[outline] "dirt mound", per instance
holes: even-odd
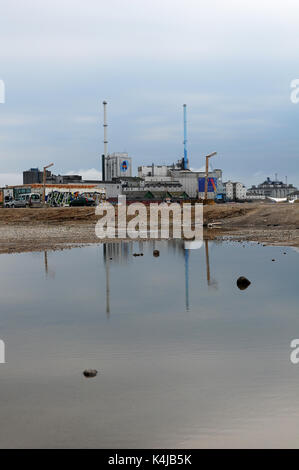
[[[95,209],[88,207],[65,207],[63,208],[42,208],[40,209],[36,208],[4,209],[0,210],[0,225],[6,224],[9,225],[20,225],[24,224],[27,225],[52,224],[85,223],[96,222]]]

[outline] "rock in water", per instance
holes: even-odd
[[[154,258],[155,257],[159,257],[160,253],[159,250],[154,250],[153,253]]]
[[[83,375],[88,378],[91,378],[96,376],[98,372],[96,371],[98,370],[92,369],[86,369],[85,371],[84,369]]]
[[[251,283],[246,277],[240,276],[242,277],[239,277],[237,281],[237,285],[240,290],[244,290],[248,288]]]

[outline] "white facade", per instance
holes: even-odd
[[[245,200],[247,191],[245,186],[240,182],[235,182],[229,181],[225,183],[224,182],[225,191],[227,200]]]
[[[251,198],[252,200],[252,196],[255,196],[261,198],[261,196],[267,197],[280,198],[284,198],[295,192],[298,189],[291,184],[287,184],[277,180],[273,181],[268,177],[263,183],[257,186],[253,185],[252,187],[248,189],[247,196]]]
[[[105,161],[106,168],[105,173],[105,181],[112,181],[113,178],[118,178],[126,176],[127,177],[132,177],[132,160],[130,156],[129,158],[127,153],[115,153],[108,155]]]
[[[144,178],[145,177],[164,177],[171,176],[171,171],[176,170],[181,170],[182,168],[180,159],[177,163],[174,163],[170,165],[155,165],[154,163],[151,165],[143,166],[139,166],[138,169],[138,177]]]
[[[138,169],[138,177],[144,178],[145,177],[165,177],[169,176],[169,168],[173,168],[166,165],[150,165],[148,166],[139,166]]]

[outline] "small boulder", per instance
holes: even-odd
[[[87,378],[91,378],[96,376],[98,372],[97,370],[93,369],[86,369],[85,371],[84,369],[83,375]]]
[[[246,277],[240,276],[242,277],[239,277],[237,281],[237,285],[240,290],[244,290],[248,288],[251,283]]]

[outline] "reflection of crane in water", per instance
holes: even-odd
[[[111,262],[122,264],[127,264],[129,261],[129,255],[132,254],[132,249],[133,245],[132,242],[121,241],[115,242],[103,243],[103,256],[105,265],[106,283],[106,313],[108,318],[110,314],[110,268]]]
[[[218,284],[216,280],[212,279],[211,280],[210,270],[209,251],[209,242],[206,238],[205,242],[205,246],[206,264],[206,271],[207,283],[209,287],[212,287],[216,289],[218,288]]]
[[[189,311],[190,306],[189,297],[189,267],[190,249],[200,248],[201,243],[197,246],[195,245],[199,242],[189,242],[184,244],[185,264],[185,299],[186,311]],[[208,286],[217,289],[218,285],[217,281],[211,278],[210,270],[209,247],[208,240],[205,240],[205,246],[206,268],[206,277]]]
[[[186,311],[189,311],[189,249],[185,249],[185,297]]]
[[[48,254],[46,250],[44,252],[44,265],[46,277],[47,278],[48,276],[53,279],[55,278],[55,271],[49,269],[48,264]]]

